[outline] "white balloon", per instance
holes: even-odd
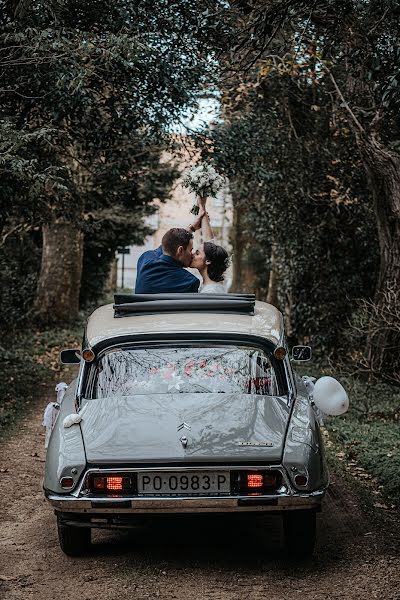
[[[329,376],[325,376],[318,379],[313,390],[313,400],[316,406],[324,413],[328,415],[337,416],[345,413],[349,407],[349,398],[343,386],[335,379]]]

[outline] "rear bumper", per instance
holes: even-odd
[[[177,497],[147,498],[142,497],[126,498],[84,498],[46,493],[46,497],[50,504],[60,513],[71,513],[83,515],[109,514],[142,515],[153,515],[165,513],[173,514],[208,513],[225,513],[268,512],[281,512],[289,510],[297,510],[318,509],[326,490],[321,490],[307,494],[282,494],[274,496],[259,496],[252,498],[246,496],[234,497]]]

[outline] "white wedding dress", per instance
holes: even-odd
[[[200,293],[219,294],[225,294],[227,293],[223,282],[214,282],[213,283],[202,285],[199,291]]]

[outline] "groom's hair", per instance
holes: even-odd
[[[193,234],[187,230],[183,228],[172,228],[163,235],[162,241],[162,248],[164,253],[174,257],[176,254],[179,246],[183,246],[185,250],[189,244],[191,239],[193,239]]]

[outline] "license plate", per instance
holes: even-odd
[[[157,473],[138,473],[138,493],[142,495],[176,495],[199,496],[205,496],[226,494],[230,494],[230,477],[229,472],[192,472],[188,473],[166,472],[161,472]]]

